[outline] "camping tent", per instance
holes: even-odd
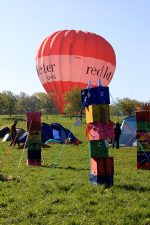
[[[121,127],[120,145],[121,146],[135,146],[136,144],[136,129],[137,131],[136,124],[136,118],[135,116],[132,116],[128,117],[124,119],[122,124]]]
[[[20,138],[25,132],[25,130],[21,128],[16,128],[17,133],[17,137]],[[11,141],[11,133],[6,133],[3,139],[2,138],[2,142],[9,141]]]
[[[5,127],[1,129],[0,132],[0,138],[3,138],[6,134],[10,132],[10,129],[7,127]]]
[[[72,143],[79,142],[76,137],[75,137],[71,131],[61,125],[62,124],[56,123],[51,123],[50,125],[45,123],[42,123],[41,127],[42,135],[42,143],[45,143],[49,141],[50,140],[57,140],[61,142],[62,143],[64,143],[68,138],[69,140],[69,142]]]

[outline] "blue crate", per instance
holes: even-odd
[[[100,86],[98,87],[92,88],[81,90],[81,98],[82,106],[96,105],[101,104],[110,104],[109,87],[106,87]]]
[[[93,184],[102,184],[106,186],[113,186],[114,182],[113,175],[95,175],[90,173],[90,182]]]
[[[27,154],[27,158],[31,160],[41,160],[42,156],[41,154],[41,150],[32,150],[28,149]]]
[[[139,163],[146,162],[150,162],[150,151],[138,151],[137,154],[137,162]]]

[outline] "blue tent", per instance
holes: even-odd
[[[62,143],[63,143],[68,139],[70,143],[74,143],[79,140],[73,135],[73,133],[71,131],[61,125],[62,124],[56,123],[51,123],[50,125],[45,123],[42,123],[41,127],[42,137],[42,143],[45,143],[49,141],[50,140],[57,140],[61,142]]]
[[[122,124],[121,127],[120,145],[121,146],[135,146],[136,144],[136,129],[137,131],[136,122],[136,118],[135,116],[132,116],[128,117],[124,119]]]
[[[3,138],[6,134],[10,132],[10,129],[7,127],[5,127],[1,129],[0,132],[0,138]]]

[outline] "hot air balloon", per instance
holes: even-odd
[[[98,80],[102,81],[101,82],[102,86],[108,86],[113,77],[116,65],[116,59],[114,51],[111,45],[102,37],[94,33],[79,31],[81,30],[62,30],[54,33],[45,38],[41,44],[36,54],[36,67],[39,78],[42,84],[46,91],[50,96],[58,111],[62,113],[64,109],[64,94],[69,91],[70,91],[76,87],[80,87],[82,89],[86,88],[89,80],[92,88],[98,85]]]

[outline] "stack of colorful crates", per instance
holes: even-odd
[[[144,110],[146,111],[142,111],[136,112],[137,130],[137,169],[150,169],[150,110]]]
[[[27,113],[27,129],[29,133],[27,144],[28,146],[28,153],[27,158],[28,156],[27,163],[28,165],[39,166],[41,166],[41,150],[42,146],[41,139],[41,113],[39,112],[29,112],[31,113]]]
[[[109,147],[108,139],[114,140],[114,129],[113,124],[110,120],[109,106],[110,102],[109,93],[109,88],[107,87],[100,86],[98,87],[81,90],[81,94],[82,104],[85,108],[86,118],[86,134],[88,141],[88,147],[90,155],[91,168],[90,175],[90,179],[91,183],[96,184],[103,184],[107,186],[113,185],[114,164],[113,157],[108,157],[108,145]]]

